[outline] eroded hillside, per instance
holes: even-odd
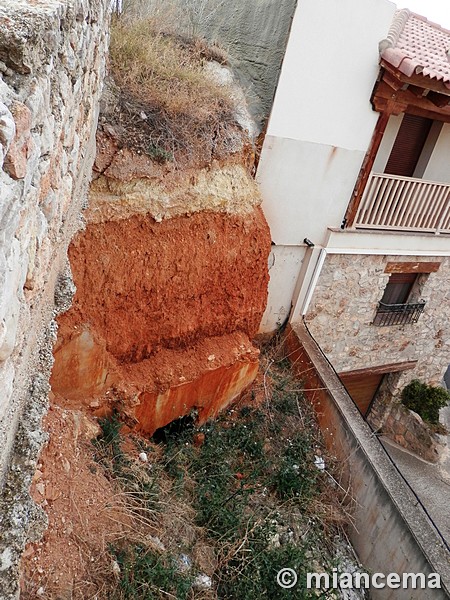
[[[251,174],[253,152],[249,131],[242,128],[245,105],[229,69],[205,59],[205,49],[155,33],[142,57],[139,75],[134,67],[132,80],[126,70],[129,52],[142,53],[134,47],[144,32],[142,24],[126,35],[120,22],[112,32],[112,75],[105,92],[97,140],[98,147],[85,230],[76,236],[69,251],[76,292],[72,308],[58,320],[59,330],[51,388],[65,405],[75,402],[88,407],[97,416],[107,414],[117,407],[131,426],[148,434],[193,410],[200,423],[219,412],[251,383],[258,369],[258,350],[252,343],[265,307],[268,281],[267,259],[270,248],[269,230],[260,207],[260,195]],[[135,85],[160,45],[188,70],[181,78],[182,65],[173,66],[174,72],[153,73],[143,87]],[[166,86],[169,77],[171,90],[152,92],[152,85]],[[187,118],[191,118],[192,131],[185,127]],[[179,93],[179,98],[172,98],[169,92]],[[118,56],[126,59],[117,67]]]

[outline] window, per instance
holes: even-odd
[[[417,273],[392,273],[390,276],[389,281],[386,287],[381,301],[385,304],[402,304],[407,302],[413,287],[417,279]]]
[[[373,324],[378,326],[399,325],[414,323],[419,319],[420,315],[423,311],[425,305],[424,301],[415,302],[411,300],[411,294],[419,276],[417,273],[392,273],[383,295],[379,303]]]

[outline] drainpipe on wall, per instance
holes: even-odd
[[[313,276],[310,282],[306,296],[303,304],[302,311],[302,316],[306,315],[308,309],[316,287],[323,265],[327,255],[327,251],[325,248],[321,248],[319,256],[314,270]]]
[[[295,322],[299,321],[301,317],[305,315],[308,309],[312,298],[328,251],[324,248],[309,247],[309,257],[306,253],[304,260],[305,267],[301,270],[293,297],[293,305],[289,322]]]

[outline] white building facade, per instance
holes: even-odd
[[[287,320],[294,323],[302,318],[344,382],[363,414],[379,425],[387,416],[386,399],[396,395],[408,381],[414,378],[438,385],[450,361],[450,63],[447,52],[450,47],[450,32],[384,0],[304,0],[298,4],[257,173],[264,200],[263,207],[272,232],[272,247],[268,306],[261,325],[261,333],[271,333]]]

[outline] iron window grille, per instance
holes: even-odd
[[[393,304],[387,304],[380,301],[378,305],[377,311],[372,325],[380,326],[401,325],[415,323],[417,322],[424,309],[426,302],[422,301],[415,303]]]

